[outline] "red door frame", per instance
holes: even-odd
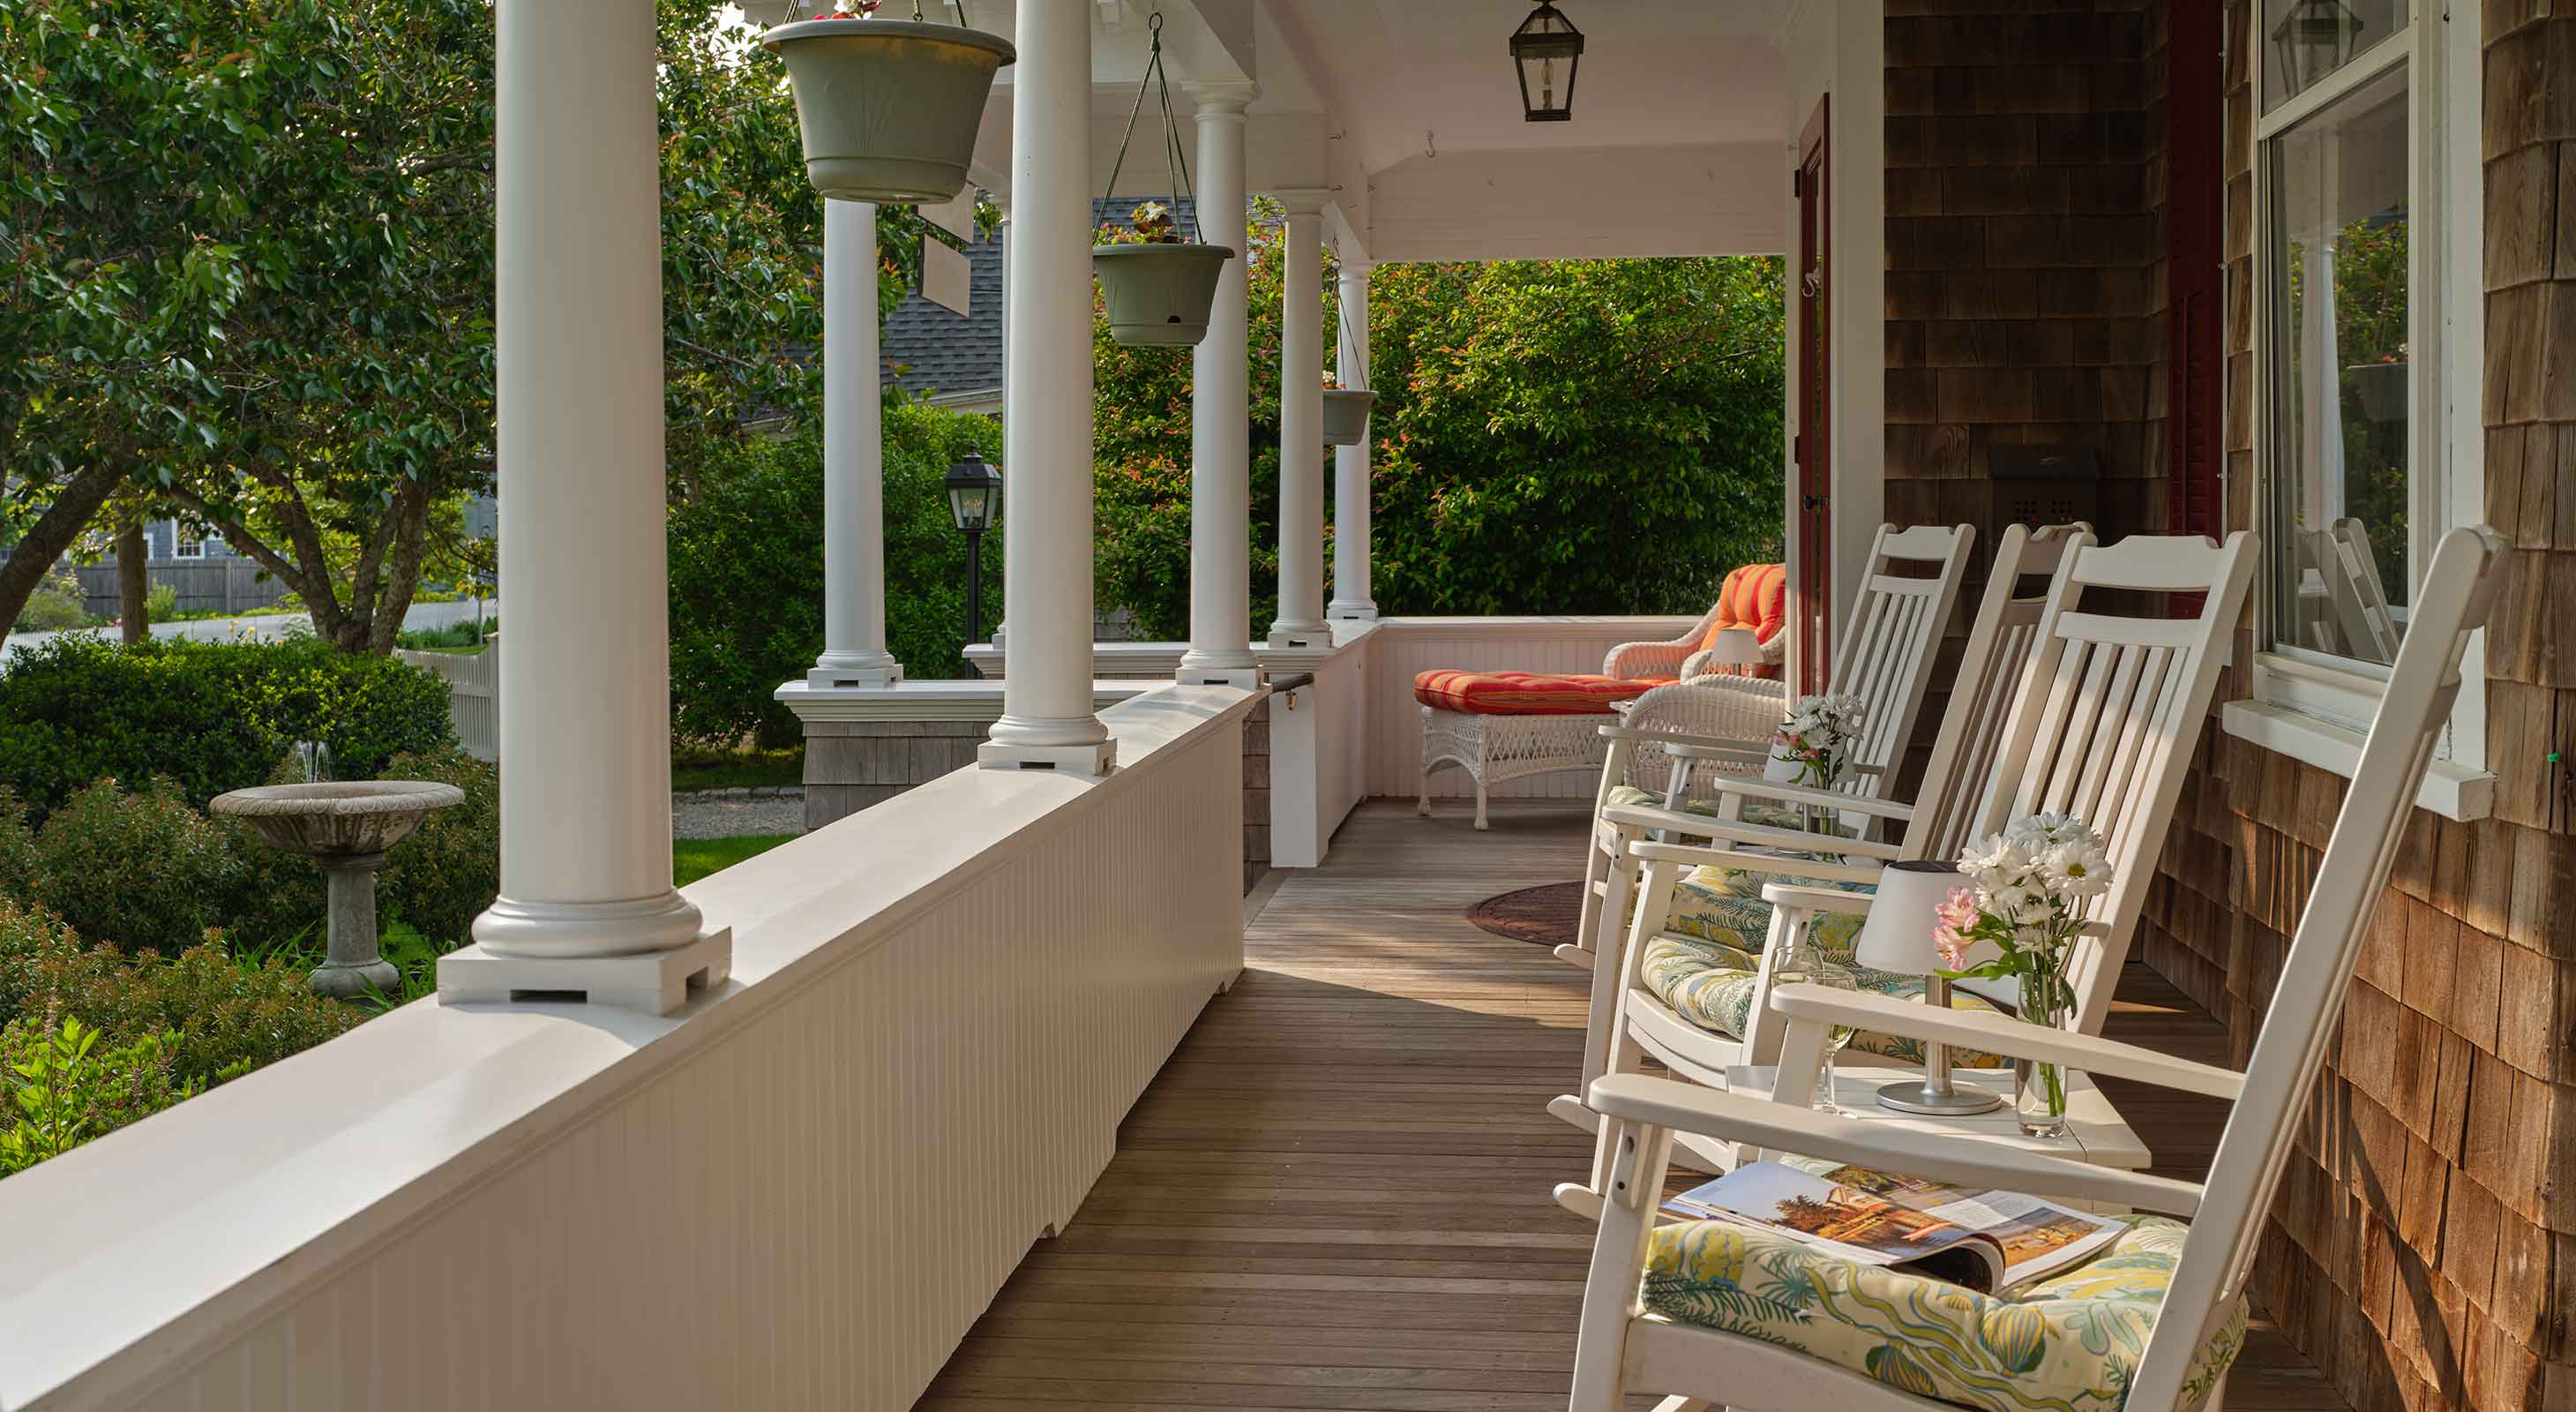
[[[1832,573],[1831,457],[1830,216],[1827,200],[1829,169],[1829,95],[1820,99],[1802,134],[1799,165],[1793,184],[1799,207],[1799,261],[1791,274],[1793,303],[1800,333],[1797,428],[1795,446],[1798,565],[1796,623],[1800,692],[1824,691],[1831,653]]]
[[[2169,292],[2167,529],[2171,533],[2219,537],[2226,531],[2222,473],[2224,458],[2224,310],[2223,35],[2222,0],[2174,0],[2169,15],[2167,102],[2169,181],[2166,224]],[[2177,613],[2198,614],[2199,595],[2187,595],[2172,604]]]

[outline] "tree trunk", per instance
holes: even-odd
[[[143,520],[138,518],[128,523],[119,534],[115,547],[119,591],[121,639],[126,646],[139,645],[149,638],[149,589],[148,566],[149,544]]]
[[[124,479],[122,467],[114,464],[85,469],[60,488],[45,511],[0,565],[0,629],[14,622],[44,578]]]

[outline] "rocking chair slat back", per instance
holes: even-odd
[[[2439,543],[2406,627],[2374,724],[2361,753],[2247,1068],[2244,1089],[2223,1131],[2196,1216],[2128,1396],[2132,1407],[2159,1408],[2175,1405],[2190,1361],[2218,1315],[2244,1286],[2269,1207],[2318,1077],[2418,791],[2460,685],[2459,665],[2470,635],[2485,623],[2497,593],[2502,542],[2482,527],[2453,530]]]
[[[2020,525],[2008,526],[1998,545],[1987,589],[1972,625],[1918,799],[1918,813],[1904,835],[1903,856],[1913,858],[1956,858],[1968,842],[2008,714],[2018,696],[2047,602],[2046,592],[2023,596],[2016,580],[2037,574],[2053,581],[2070,556],[2093,542],[2087,525],[2046,526],[2035,533]]]
[[[2053,588],[2029,666],[2041,690],[2026,690],[1999,736],[2001,743],[1971,838],[1998,831],[2017,818],[2044,812],[2073,813],[2104,834],[2115,882],[2089,909],[2094,932],[2069,963],[2068,978],[2078,1002],[2072,1025],[2097,1034],[2152,878],[2154,864],[2221,674],[2221,645],[2237,620],[2255,568],[2255,540],[2241,531],[2221,546],[2199,537],[2134,537],[2111,547],[2079,547],[2073,567]],[[2087,590],[2206,593],[2200,616],[2189,620],[2137,617],[2077,608]]]
[[[1921,526],[1898,530],[1882,525],[1874,541],[1851,629],[1845,633],[1830,676],[1831,690],[1861,698],[1863,734],[1854,749],[1855,760],[1876,769],[1848,772],[1840,786],[1849,791],[1875,795],[1892,782],[1896,764],[1910,740],[1928,686],[1931,665],[1956,602],[1975,534],[1973,525]]]

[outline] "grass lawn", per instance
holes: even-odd
[[[787,842],[797,835],[756,835],[729,838],[698,840],[675,840],[673,844],[675,885],[686,885]]]
[[[694,749],[675,749],[672,759],[672,787],[676,792],[724,788],[797,786],[803,782],[801,747],[774,751],[725,751]]]

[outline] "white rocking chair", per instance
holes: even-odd
[[[1618,966],[1596,969],[1583,1081],[1640,1070],[1649,1055],[1688,1080],[1723,1089],[1728,1066],[1771,1063],[1780,1041],[1767,1001],[1772,960],[1822,921],[1854,930],[1872,902],[1868,893],[1794,883],[1758,884],[1768,917],[1739,1037],[1696,1022],[1649,983],[1655,942],[1687,948],[1694,938],[1668,935],[1672,907],[1690,869],[1713,866],[1733,874],[1867,884],[1890,860],[1954,856],[1962,844],[2037,811],[2065,811],[2084,817],[2105,837],[2115,884],[2093,903],[2089,941],[2069,966],[2079,1030],[2098,1033],[2149,887],[2159,851],[2219,678],[2224,639],[2237,620],[2255,567],[2256,540],[2240,531],[2222,547],[2197,537],[2137,537],[2103,548],[2078,535],[2028,636],[2033,645],[2011,683],[1990,668],[1954,697],[1924,794],[1917,806],[1731,780],[1729,790],[1874,814],[1908,825],[1901,846],[1861,838],[1837,842],[1840,862],[1778,856],[1814,846],[1799,832],[1639,809],[1609,810],[1614,824],[1715,833],[1710,847],[1639,839],[1627,847],[1643,864],[1636,912]],[[2206,594],[2195,620],[2121,616],[2079,607],[2085,590]],[[2011,982],[1973,982],[1960,988],[2007,1007],[2019,999]],[[1571,1094],[1548,1105],[1570,1123],[1592,1128],[1598,1117]],[[1713,1170],[1726,1170],[1734,1154],[1684,1141]]]
[[[1862,698],[1864,736],[1838,789],[1858,797],[1874,796],[1897,768],[1913,730],[1963,579],[1976,531],[1963,523],[1950,528],[1881,526],[1874,539],[1864,579],[1829,677],[1831,689]],[[1631,865],[1622,854],[1626,839],[1605,812],[1623,804],[1686,806],[1694,792],[1693,773],[1777,773],[1794,779],[1794,771],[1770,762],[1770,740],[1785,712],[1777,683],[1710,676],[1646,694],[1623,724],[1598,727],[1608,744],[1587,856],[1586,899],[1617,895],[1622,917]],[[1554,953],[1573,964],[1591,965],[1609,904],[1587,900],[1575,943]],[[1682,834],[1706,834],[1683,825]]]
[[[2234,1101],[2204,1184],[1816,1114],[1794,1099],[1766,1100],[1637,1074],[1603,1078],[1588,1095],[1602,1115],[1606,1189],[1583,1306],[1570,1403],[1573,1412],[1613,1412],[1629,1394],[1670,1394],[1661,1408],[1718,1407],[1775,1412],[1830,1406],[1850,1412],[1927,1412],[2055,1406],[2070,1383],[2123,1412],[2216,1408],[2241,1335],[2246,1282],[2269,1206],[2297,1135],[2426,767],[2458,689],[2460,655],[2493,601],[2501,542],[2484,530],[2455,530],[2438,549],[2244,1074],[2102,1039],[1808,985],[1782,986],[1769,1000],[1789,1023],[1775,1094],[1806,1095],[1833,1025],[1884,1027]],[[2183,1219],[2136,1218],[2116,1270],[2103,1260],[2048,1281],[2045,1300],[1982,1297],[1930,1282],[1872,1281],[1875,1313],[1853,1297],[1860,1273],[1829,1256],[1694,1224],[1657,1229],[1655,1218],[1676,1133],[1774,1151]],[[2117,1335],[2087,1344],[2080,1334],[2109,1328]]]

